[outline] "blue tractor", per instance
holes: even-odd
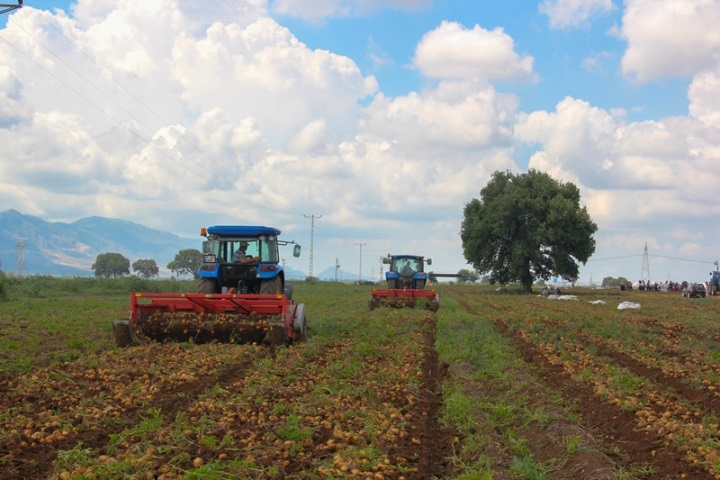
[[[203,261],[199,269],[199,280],[196,293],[148,293],[136,292],[131,295],[131,311],[128,319],[113,320],[113,328],[117,345],[122,347],[140,343],[148,339],[158,341],[184,341],[191,340],[195,343],[216,342],[242,343],[249,342],[271,345],[287,344],[305,339],[307,329],[305,305],[292,301],[292,287],[285,283],[284,269],[279,263],[279,246],[295,242],[278,240],[279,229],[262,226],[214,226],[201,229],[201,234],[207,238],[203,243]],[[292,255],[299,256],[301,247],[295,244]]]
[[[435,289],[424,289],[429,278],[428,273],[424,271],[424,264],[432,265],[432,259],[414,255],[389,255],[383,259],[383,264],[390,264],[389,270],[384,274],[387,282],[387,289],[373,289],[371,293],[370,310],[382,305],[397,307],[414,307],[418,299],[422,300],[428,309],[436,312],[439,307],[439,298]]]
[[[294,244],[293,256],[299,257],[301,249],[299,245],[292,241],[279,240],[280,230],[276,228],[263,226],[212,226],[201,229],[201,235],[207,238],[202,244],[203,262],[199,268],[199,280],[196,293],[212,294],[220,293],[255,294],[284,294],[291,300],[292,288],[285,283],[285,272],[280,262],[279,245]]]

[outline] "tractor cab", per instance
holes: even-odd
[[[199,270],[198,293],[282,294],[285,289],[285,277],[283,269],[280,264],[279,245],[285,245],[292,242],[279,240],[278,236],[281,232],[276,228],[260,226],[217,226],[201,229],[201,234],[207,238],[203,243],[203,261]],[[293,251],[295,257],[300,256],[300,246],[295,244]],[[255,259],[251,262],[241,261],[248,258]]]
[[[385,274],[389,289],[424,289],[428,276],[424,269],[424,264],[432,265],[432,261],[430,258],[426,259],[422,256],[408,255],[389,255],[383,259],[383,263],[390,265],[389,270]]]

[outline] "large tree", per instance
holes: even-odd
[[[133,271],[138,273],[142,278],[148,279],[155,276],[159,275],[159,269],[155,260],[153,259],[137,259],[132,265]]]
[[[168,264],[167,268],[177,275],[192,274],[195,279],[199,278],[198,270],[203,261],[203,253],[196,249],[184,249],[177,253],[173,261]]]
[[[491,282],[504,284],[516,281],[521,283],[524,291],[529,292],[535,279],[549,280],[553,275],[575,282],[579,274],[578,262],[585,264],[595,250],[594,234],[598,227],[591,219],[585,207],[581,207],[579,190],[574,184],[559,182],[546,173],[531,169],[527,173],[515,175],[508,171],[495,171],[491,180],[482,190],[480,199],[473,199],[465,206],[461,234],[465,259],[481,274],[489,272]]]
[[[91,267],[96,277],[105,278],[115,278],[130,274],[130,261],[120,253],[110,253],[103,253],[98,255],[95,262]]]

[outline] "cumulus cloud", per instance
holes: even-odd
[[[22,83],[13,70],[6,66],[0,64],[0,129],[9,127],[27,119],[30,113],[28,107],[23,103],[22,88]]]
[[[515,140],[537,146],[531,156],[528,167],[546,171],[562,181],[571,181],[580,187],[584,201],[593,217],[611,239],[614,229],[633,231],[635,225],[642,225],[645,232],[655,228],[659,231],[665,230],[665,225],[684,225],[692,222],[693,212],[704,203],[703,199],[720,179],[713,166],[719,157],[720,149],[714,144],[720,134],[717,128],[692,118],[681,117],[624,124],[617,123],[611,114],[586,102],[568,97],[558,103],[554,112],[540,111],[521,116],[515,128]],[[658,248],[671,248],[658,242]]]
[[[472,78],[490,80],[504,80],[516,78],[534,79],[533,68],[533,58],[529,56],[521,57],[514,51],[514,40],[499,27],[489,31],[477,25],[473,29],[468,29],[457,23],[444,21],[439,27],[425,34],[415,50],[414,65],[427,77],[445,79],[461,79]]]
[[[420,10],[428,7],[432,4],[432,0],[317,0],[310,2],[306,0],[271,0],[271,9],[274,14],[297,17],[314,22],[330,17],[346,17],[360,15],[368,15],[382,9]]]
[[[593,17],[610,12],[613,8],[612,0],[543,0],[538,7],[540,12],[548,16],[550,27],[556,29],[566,29],[580,27],[586,25]]]
[[[720,22],[720,3],[716,0],[627,0],[623,17],[622,33],[627,41],[628,47],[622,59],[622,70],[625,75],[639,82],[646,82],[666,77],[691,76],[714,68],[719,61],[720,37],[717,26]]]
[[[720,64],[712,71],[705,72],[694,77],[689,89],[688,96],[690,101],[689,110],[690,115],[699,119],[708,126],[713,126],[720,129],[720,95],[717,94],[720,92]]]

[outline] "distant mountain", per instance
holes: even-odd
[[[94,216],[81,219],[71,223],[51,222],[13,210],[8,210],[0,213],[0,271],[15,272],[22,265],[22,274],[32,275],[36,274],[62,276],[90,276],[94,275],[91,267],[100,253],[121,253],[132,263],[139,259],[154,259],[160,269],[160,277],[168,278],[171,274],[166,267],[179,251],[190,248],[199,249],[201,245],[201,238],[183,238],[171,233],[151,229],[139,224],[123,220]],[[286,267],[285,272],[287,280],[305,280],[305,272]],[[18,255],[25,257],[18,262]]]
[[[138,259],[154,259],[162,271],[180,250],[200,247],[199,239],[186,239],[167,232],[162,232],[128,221],[98,217],[88,217],[71,223],[51,222],[13,210],[8,210],[0,213],[0,266],[5,272],[14,272],[21,266],[24,274],[36,274],[89,276],[93,275],[91,267],[99,254],[111,252],[122,254],[132,262]]]
[[[353,273],[340,269],[337,273],[337,280],[344,282],[356,282],[358,279],[358,274]],[[335,274],[335,267],[329,267],[316,275],[319,280],[324,281],[334,281],[336,277]],[[363,275],[363,281],[374,281],[378,279],[373,278]]]

